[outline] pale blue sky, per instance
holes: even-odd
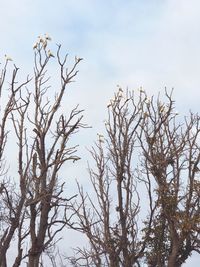
[[[23,0],[19,1],[9,0],[1,3],[0,15],[2,22],[0,26],[2,36],[1,41],[0,57],[7,53],[12,55],[18,65],[23,67],[30,63],[32,56],[32,44],[38,35],[47,32],[52,36],[54,42],[62,43],[71,56],[77,54],[84,57],[85,61],[82,65],[76,92],[74,97],[84,100],[82,104],[92,108],[92,103],[88,100],[87,95],[92,96],[93,100],[98,99],[103,104],[112,94],[117,84],[134,89],[142,85],[149,93],[155,93],[166,86],[170,88],[175,87],[175,97],[181,107],[198,109],[197,95],[200,79],[199,73],[200,65],[199,45],[200,37],[200,3],[196,0],[167,0],[109,1],[104,0],[98,1],[93,0],[59,1],[37,1]]]
[[[84,61],[81,65],[77,81],[69,91],[68,106],[78,104],[85,109],[85,119],[94,129],[83,132],[83,146],[88,146],[96,136],[96,132],[101,130],[106,113],[106,105],[115,90],[117,84],[132,89],[136,89],[141,86],[150,94],[155,94],[159,91],[163,91],[166,85],[168,89],[175,88],[174,94],[179,112],[185,113],[188,109],[199,110],[200,89],[200,0],[194,0],[87,0],[59,0],[55,1],[39,0],[0,0],[0,16],[1,20],[0,29],[1,34],[0,53],[0,58],[3,58],[5,53],[11,55],[17,65],[23,70],[31,69],[32,59],[32,45],[39,34],[49,33],[55,43],[61,43],[63,47],[72,57],[76,55],[83,57]],[[195,256],[192,263],[184,266],[197,266],[197,259]]]

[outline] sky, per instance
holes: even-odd
[[[92,128],[84,131],[78,137],[83,148],[91,146],[91,140],[95,140],[97,132],[102,131],[103,123],[107,113],[106,107],[109,100],[113,95],[119,85],[123,88],[136,89],[142,86],[146,90],[147,94],[156,95],[160,92],[164,92],[165,86],[169,90],[174,89],[174,97],[179,113],[185,115],[190,109],[198,113],[200,93],[200,0],[194,0],[100,0],[76,0],[72,1],[66,0],[49,1],[45,0],[9,0],[5,1],[0,0],[0,15],[1,19],[0,30],[1,34],[0,53],[0,62],[6,53],[11,56],[16,64],[22,71],[31,70],[33,61],[33,52],[32,47],[38,35],[48,33],[52,38],[52,46],[57,43],[62,44],[62,48],[73,59],[75,55],[85,58],[79,67],[79,72],[75,82],[69,89],[67,103],[69,107],[79,104],[81,108],[85,109],[85,120]],[[200,257],[195,255],[184,267],[197,266]],[[87,165],[83,160],[79,167]]]

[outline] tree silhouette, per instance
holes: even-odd
[[[61,56],[61,45],[57,47],[55,54],[49,49],[50,38],[47,34],[39,37],[34,46],[34,71],[32,76],[27,76],[21,83],[19,68],[12,64],[12,60],[7,54],[0,75],[0,199],[0,267],[25,265],[29,267],[44,266],[43,255],[47,254],[52,266],[64,266],[63,259],[59,252],[52,251],[59,238],[59,233],[69,227],[84,234],[88,240],[88,246],[75,248],[75,256],[67,258],[72,266],[91,266],[126,267],[147,265],[151,267],[180,267],[190,256],[193,251],[200,253],[199,231],[200,227],[200,164],[200,116],[191,112],[182,120],[175,110],[175,104],[171,93],[165,91],[164,100],[161,96],[149,98],[142,88],[138,92],[118,90],[108,105],[108,118],[105,124],[105,134],[98,134],[98,139],[90,151],[92,159],[89,163],[89,174],[93,192],[90,196],[78,182],[78,194],[74,193],[68,197],[65,192],[65,180],[61,176],[61,167],[67,175],[66,163],[78,161],[77,144],[73,144],[71,137],[87,125],[82,123],[83,111],[77,106],[66,113],[62,109],[66,89],[77,74],[77,66],[82,59],[75,57],[73,65],[69,69],[67,55]],[[56,62],[56,68],[52,75],[47,74],[52,62]],[[12,264],[9,258],[10,252],[13,248],[15,257]],[[13,153],[7,152],[12,149]],[[59,263],[56,261],[57,254]]]
[[[81,123],[83,117],[82,112],[77,106],[66,115],[60,109],[64,96],[66,88],[76,75],[78,71],[76,70],[77,66],[81,60],[76,58],[74,64],[71,69],[67,67],[67,54],[62,58],[60,54],[61,48],[59,44],[55,57],[48,47],[50,37],[46,35],[45,37],[39,37],[37,42],[34,46],[34,72],[33,77],[29,77],[23,82],[19,84],[18,77],[19,69],[14,65],[12,72],[10,70],[11,59],[7,57],[4,66],[1,71],[0,81],[1,105],[0,142],[1,175],[0,198],[1,211],[0,220],[0,266],[4,267],[8,265],[7,253],[13,241],[15,242],[17,249],[16,259],[12,265],[14,267],[21,266],[21,264],[27,262],[27,266],[32,267],[40,266],[41,259],[41,255],[57,241],[56,236],[65,226],[68,220],[68,213],[67,213],[69,201],[75,196],[66,197],[64,191],[64,186],[65,182],[59,176],[61,167],[68,161],[74,162],[78,160],[77,151],[77,145],[73,146],[69,144],[70,139],[80,128],[85,126]],[[7,167],[9,159],[6,159],[6,150],[10,149],[9,138],[16,140],[18,149],[13,151],[16,155],[17,173],[13,174]],[[50,77],[48,75],[47,69],[53,59],[57,64],[57,72],[54,74],[53,78],[58,80],[60,88],[55,92],[55,97],[52,97],[53,92],[53,88],[50,88]],[[4,91],[9,78],[9,86],[8,91]]]
[[[85,234],[89,242],[88,246],[84,248],[75,248],[76,256],[68,258],[73,266],[121,266],[125,267],[136,266],[142,266],[145,262],[149,266],[162,267],[166,266],[170,267],[181,266],[194,250],[199,253],[199,214],[200,210],[199,205],[200,188],[199,173],[200,148],[199,143],[199,128],[200,116],[190,113],[181,123],[178,115],[174,110],[174,102],[171,94],[165,93],[165,102],[161,101],[160,96],[149,98],[144,90],[140,89],[139,94],[127,91],[125,95],[120,87],[118,91],[108,105],[108,119],[105,125],[105,136],[100,134],[95,146],[91,148],[92,162],[89,169],[91,183],[94,190],[94,195],[88,195],[79,183],[78,185],[80,200],[73,201],[73,211],[77,216],[70,227]]]

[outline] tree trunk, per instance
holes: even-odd
[[[178,247],[179,246],[173,246],[171,254],[170,253],[167,267],[180,267],[178,266],[176,260],[177,262]]]
[[[3,256],[2,260],[1,265],[0,267],[7,267],[7,263],[6,256]]]
[[[29,260],[28,267],[39,267],[39,261],[41,253],[37,252],[39,253],[32,253],[30,252],[29,256]]]

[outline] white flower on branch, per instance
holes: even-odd
[[[104,136],[101,134],[97,133],[99,142],[102,142],[103,144],[104,140]]]
[[[37,42],[33,45],[33,49],[36,49],[38,46],[38,42]]]
[[[5,57],[6,61],[13,61],[11,57],[5,54]]]
[[[48,51],[48,56],[51,57],[55,57],[53,54],[49,49]]]
[[[78,58],[80,57],[75,56],[75,62],[77,63],[81,61],[82,60],[84,59],[82,58]]]
[[[45,33],[45,38],[46,40],[51,41],[53,39],[48,35],[50,34]]]
[[[141,93],[145,93],[145,92],[142,88],[141,86],[139,89],[140,94]]]
[[[39,35],[38,38],[39,43],[44,43],[44,38],[43,37]]]

